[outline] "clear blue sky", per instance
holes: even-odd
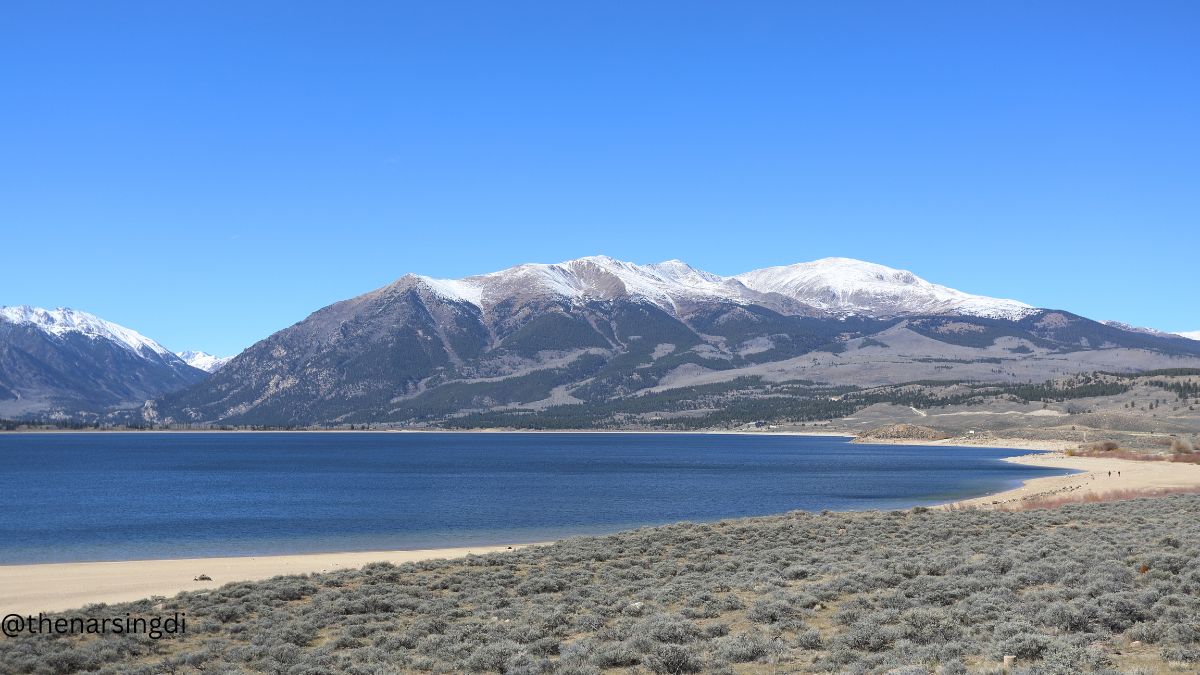
[[[1200,3],[1192,2],[603,2],[6,2],[0,33],[0,303],[77,307],[134,328],[172,347],[232,353],[332,302],[370,290],[411,271],[449,277],[600,253],[644,263],[675,257],[720,274],[835,255],[873,260],[960,289],[1172,330],[1200,330]]]

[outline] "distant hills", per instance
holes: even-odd
[[[833,258],[721,277],[674,260],[644,266],[597,255],[557,264],[530,264],[453,281],[409,274],[384,287],[321,309],[300,322],[265,338],[226,363],[202,353],[184,353],[195,369],[167,350],[84,332],[93,345],[105,341],[140,358],[141,370],[161,361],[163,378],[137,377],[156,384],[101,397],[94,391],[102,381],[110,389],[137,370],[89,355],[91,378],[43,377],[38,401],[114,406],[135,400],[138,406],[123,418],[150,422],[236,425],[413,424],[541,418],[615,425],[689,408],[679,397],[699,389],[731,401],[754,397],[757,385],[799,383],[854,388],[928,380],[965,380],[1011,383],[1034,382],[1078,372],[1200,367],[1200,341],[1081,317],[1067,311],[1035,308],[1017,301],[974,295],[925,281],[911,273],[853,259]],[[26,322],[4,319],[2,354],[22,352],[8,336],[18,330],[40,332],[46,345],[61,346],[56,321]],[[32,366],[10,372],[5,360],[0,386],[31,392]]]

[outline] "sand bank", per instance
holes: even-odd
[[[955,505],[990,508],[1014,508],[1025,502],[1043,499],[1068,498],[1072,500],[1086,500],[1089,495],[1100,496],[1113,492],[1184,488],[1200,488],[1200,465],[1162,461],[1142,461],[1097,457],[1072,457],[1059,452],[1051,452],[1011,457],[1004,460],[1025,465],[1071,469],[1080,473],[1031,479],[1018,488],[982,497],[956,502]]]
[[[1122,491],[1200,488],[1200,465],[1162,461],[1138,461],[1112,458],[1066,456],[1065,451],[1079,448],[1079,442],[1064,440],[993,437],[988,434],[975,437],[958,437],[940,440],[896,439],[870,439],[870,443],[882,445],[909,445],[963,447],[985,447],[1040,451],[1034,454],[1014,456],[1002,460],[1025,465],[1069,469],[1079,472],[1073,474],[1030,479],[1014,489],[957,502],[947,506],[963,506],[990,508],[1014,508],[1025,502],[1041,499],[1068,498],[1082,501],[1089,495],[1097,496]]]
[[[0,614],[50,612],[76,608],[92,603],[112,603],[137,600],[155,596],[172,596],[183,591],[194,591],[216,588],[230,582],[259,580],[281,575],[316,573],[359,567],[374,562],[401,563],[440,558],[451,558],[508,550],[509,546],[493,546],[395,551],[353,552],[268,556],[11,565],[0,566]],[[195,581],[199,575],[211,576],[211,581]],[[531,544],[511,546],[514,550]]]

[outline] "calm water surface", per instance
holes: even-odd
[[[706,521],[795,510],[889,509],[932,504],[1003,490],[1031,477],[1070,473],[1063,470],[1026,467],[998,461],[1025,451],[976,448],[861,445],[826,437],[653,434],[557,434],[351,433],[136,433],[0,434],[0,494],[5,508],[0,524],[0,564],[13,563],[396,549],[525,542],[685,520]]]

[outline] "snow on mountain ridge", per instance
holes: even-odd
[[[0,320],[16,324],[31,325],[47,333],[60,337],[68,333],[79,333],[94,339],[106,339],[122,346],[136,354],[144,355],[143,350],[148,350],[161,356],[174,356],[170,351],[155,341],[133,330],[108,321],[89,313],[62,307],[51,310],[24,305],[0,307]]]
[[[1171,333],[1162,331],[1152,328],[1140,326],[1135,326],[1124,322],[1112,320],[1103,320],[1099,323],[1112,327],[1127,331],[1162,337],[1177,337],[1178,335]]]
[[[175,353],[178,357],[190,366],[211,373],[216,372],[233,358],[232,356],[224,357],[218,357],[202,351],[185,350]]]
[[[489,302],[523,293],[542,293],[576,300],[591,299],[605,299],[628,295],[647,299],[667,309],[674,309],[677,299],[691,297],[731,298],[726,279],[693,268],[680,261],[670,261],[649,265],[638,265],[603,256],[591,256],[555,264],[527,263],[506,270],[454,280],[417,276],[431,291],[444,298],[466,302],[481,307]]]
[[[1169,338],[1182,337],[1200,341],[1200,331],[1169,332],[1147,327],[1136,326],[1123,322],[1112,320],[1105,320],[1100,322],[1102,324],[1128,331]]]
[[[565,267],[577,272],[589,265],[619,280],[628,294],[649,299],[664,308],[675,310],[678,300],[688,298],[710,298],[728,300],[735,299],[725,286],[725,279],[696,269],[678,260],[646,265],[642,265],[616,260],[606,256],[596,256],[563,263]],[[590,285],[584,284],[580,289],[583,295],[589,295]]]
[[[908,271],[848,258],[826,258],[815,261],[755,270],[734,277],[751,289],[765,293],[776,293],[795,298],[834,312],[866,313],[925,314],[946,313],[1010,319],[1019,319],[1035,310],[1029,305],[1013,300],[974,295],[929,282]]]
[[[1034,307],[1017,301],[974,295],[925,281],[910,272],[850,258],[828,258],[806,263],[760,269],[726,278],[693,267],[679,260],[639,265],[604,256],[590,256],[555,264],[529,263],[500,271],[457,280],[416,277],[438,296],[481,306],[523,294],[545,294],[574,300],[607,299],[626,295],[645,299],[673,313],[681,300],[718,300],[744,304],[758,301],[766,294],[777,294],[830,313],[887,315],[949,313],[1016,320],[1035,311]]]
[[[464,280],[435,279],[427,276],[415,275],[416,278],[425,284],[436,294],[446,299],[466,302],[478,306],[482,305],[481,289]]]

